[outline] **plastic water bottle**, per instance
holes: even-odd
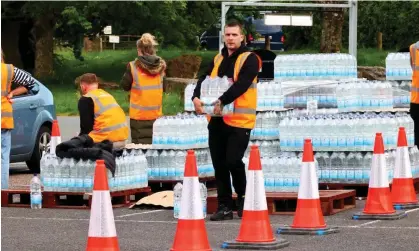
[[[42,199],[41,182],[37,174],[36,175],[35,173],[30,182],[30,194],[31,208],[34,209],[41,209],[42,207]]]
[[[207,212],[207,188],[205,184],[204,183],[200,183],[200,191],[202,204],[203,210],[203,215],[205,219]]]
[[[180,209],[181,200],[183,184],[179,182],[175,185],[174,190],[174,218],[178,218],[179,217]]]

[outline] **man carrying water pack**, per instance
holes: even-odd
[[[200,92],[201,84],[208,74],[213,78],[226,76],[231,79],[233,83],[229,89],[219,97],[215,104],[214,115],[221,115],[224,106],[234,102],[234,112],[223,116],[215,116],[211,117],[208,125],[209,133],[209,147],[214,168],[217,187],[218,201],[218,208],[216,213],[211,216],[210,220],[215,221],[229,219],[233,218],[232,207],[233,209],[233,203],[230,176],[231,175],[234,188],[237,195],[237,212],[239,217],[242,216],[246,183],[245,166],[242,159],[248,146],[251,131],[254,127],[256,120],[257,90],[256,87],[258,73],[261,68],[262,63],[259,57],[255,54],[250,52],[243,42],[244,38],[241,24],[236,21],[232,21],[225,26],[224,35],[225,45],[220,54],[216,55],[208,70],[207,74],[203,75],[197,83],[192,99],[195,107],[195,111],[199,114],[203,113],[202,103],[200,99]]]

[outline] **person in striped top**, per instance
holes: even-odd
[[[13,96],[17,96],[26,93],[34,87],[35,83],[35,79],[27,72],[16,67],[11,64],[5,64],[3,53],[1,50],[1,85],[2,89],[1,98],[1,165],[1,189],[8,189],[9,168],[11,143],[11,131],[14,127],[12,101]],[[12,84],[17,84],[18,86],[15,90],[11,90]]]

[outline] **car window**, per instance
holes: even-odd
[[[17,98],[30,96],[35,95],[38,93],[40,88],[38,83],[36,81],[33,87],[28,93],[17,96],[12,97],[15,98]],[[12,90],[13,90],[19,86],[16,84],[12,84]]]

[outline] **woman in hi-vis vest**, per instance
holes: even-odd
[[[134,60],[128,63],[126,70],[122,78],[121,83],[122,88],[126,91],[130,91],[130,105],[129,112],[132,143],[139,144],[152,144],[153,125],[154,121],[162,115],[163,81],[164,72],[166,67],[166,63],[163,59],[156,55],[156,46],[159,44],[155,41],[155,37],[148,33],[144,33],[137,42],[137,47],[138,57]]]

